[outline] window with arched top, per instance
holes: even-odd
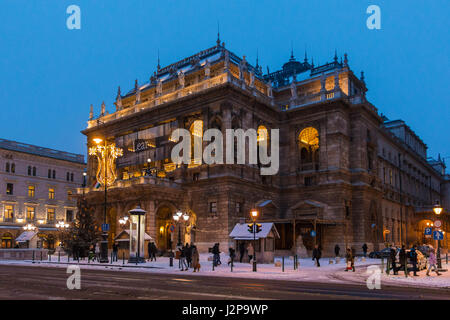
[[[191,134],[191,165],[189,166],[194,166],[201,165],[202,161],[202,150],[203,128],[203,121],[201,120],[195,120],[191,125],[189,130]],[[196,156],[194,150],[195,150],[194,146],[196,146],[200,151],[200,155]]]
[[[269,137],[267,128],[263,125],[260,125],[257,130],[257,138],[258,144],[263,141],[267,141],[268,142]]]
[[[298,143],[300,158],[300,166],[301,170],[318,170],[319,166],[319,134],[317,129],[313,127],[307,127],[300,132],[298,136]]]

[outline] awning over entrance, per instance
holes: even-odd
[[[17,237],[15,241],[19,243],[23,242],[30,241],[37,235],[37,233],[33,231],[25,231]]]
[[[254,238],[253,233],[249,232],[248,228],[248,224],[244,223],[243,224],[237,223],[235,226],[229,236],[235,240],[253,240]],[[271,222],[269,223],[261,223],[261,231],[256,234],[256,239],[261,239],[271,237],[275,238],[279,238],[279,235],[274,224]]]

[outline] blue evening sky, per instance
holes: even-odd
[[[450,156],[450,150],[448,129],[450,117],[449,104],[450,55],[449,18],[450,2],[446,0],[419,1],[345,0],[298,1],[196,0],[187,1],[121,0],[0,0],[0,93],[2,126],[0,137],[57,149],[86,154],[86,141],[80,131],[85,128],[91,103],[97,115],[104,99],[110,112],[114,110],[113,104],[119,84],[125,93],[133,87],[136,78],[142,83],[147,82],[157,65],[157,53],[159,48],[162,67],[214,45],[219,21],[221,38],[229,49],[239,55],[245,55],[254,64],[257,50],[264,72],[267,64],[273,72],[289,59],[292,41],[296,58],[303,59],[305,47],[316,64],[331,61],[336,48],[339,56],[348,53],[350,66],[357,75],[364,69],[368,89],[368,98],[379,110],[391,119],[403,118],[429,147],[428,154],[434,157],[440,152],[442,156]],[[66,26],[66,9],[71,3],[81,7],[81,30],[68,30]],[[369,30],[366,26],[366,9],[371,3],[381,7],[381,30]]]

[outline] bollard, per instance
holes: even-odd
[[[172,267],[173,267],[173,258],[171,255],[169,258],[169,266]]]
[[[124,251],[122,254],[123,266],[125,264],[125,260]]]
[[[51,254],[48,254],[49,262],[51,262]]]
[[[32,254],[32,263],[34,263],[35,257],[35,252],[33,249]]]
[[[60,250],[58,253],[58,263],[60,263]]]
[[[386,274],[389,275],[390,275],[390,261],[391,263],[390,259],[387,259],[386,268]]]
[[[40,261],[44,260],[43,259],[43,255],[41,250],[40,252]]]
[[[405,265],[405,277],[408,277],[408,271],[407,262],[407,258],[404,265]]]
[[[284,255],[282,258],[282,272],[284,272],[284,266],[285,268],[284,259]]]
[[[448,264],[448,253],[446,253],[446,264]]]
[[[113,253],[111,251],[111,265],[113,262]]]

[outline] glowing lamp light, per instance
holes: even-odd
[[[25,220],[21,218],[19,218],[15,220],[19,223],[21,223]]]
[[[164,235],[164,226],[161,226],[159,231],[160,231],[161,236],[163,233]]]
[[[96,144],[100,144],[103,140],[104,139],[98,138],[94,138],[93,140]]]
[[[189,215],[185,213],[183,216],[184,221],[187,221],[189,219]]]
[[[256,209],[252,209],[251,212],[252,219],[253,218],[257,218],[258,214],[258,211]]]
[[[180,218],[181,217],[176,214],[174,214],[173,217],[174,220],[177,221],[180,219]]]
[[[440,205],[439,202],[440,201],[437,201],[435,206],[434,206],[433,210],[436,215],[440,215],[443,209]]]

